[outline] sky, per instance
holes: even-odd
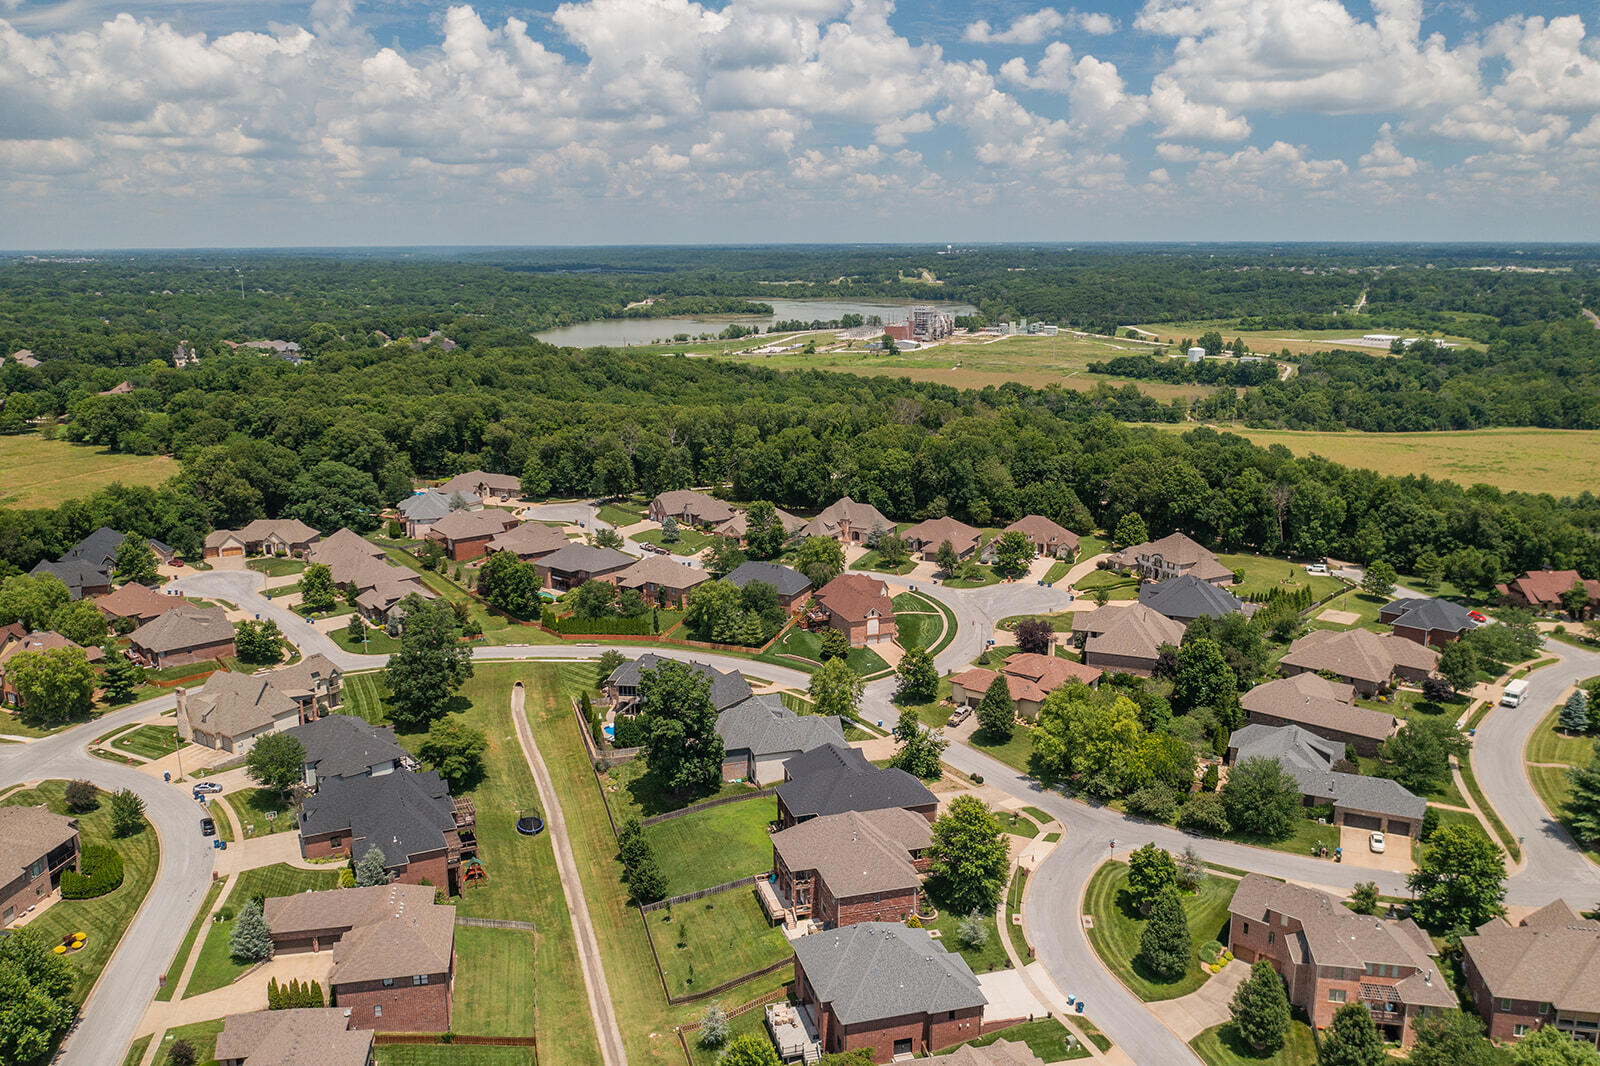
[[[1087,0],[1083,7],[1002,0],[575,0],[532,4],[403,0],[0,0],[0,249],[394,245],[1197,240],[1600,241],[1600,7],[1591,0]]]

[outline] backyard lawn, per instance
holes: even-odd
[[[279,792],[258,788],[248,788],[225,794],[222,798],[234,811],[244,831],[245,838],[249,839],[297,829],[297,814],[292,802],[286,802]]]
[[[821,637],[817,632],[803,630],[795,626],[789,629],[772,647],[757,657],[758,660],[791,667],[821,666]],[[864,677],[889,669],[888,664],[874,651],[867,647],[852,647],[846,660],[853,670]],[[797,665],[796,658],[806,661]]]
[[[178,726],[143,725],[131,731],[120,734],[111,741],[110,746],[114,749],[152,760],[174,752],[178,746]]]
[[[697,556],[714,542],[715,537],[690,528],[680,527],[678,540],[670,544],[666,542],[662,531],[658,529],[642,532],[632,537],[635,542],[649,544],[665,548],[674,555],[683,556]]]
[[[197,1052],[197,1062],[203,1066],[209,1066],[215,1062],[215,1045],[224,1025],[224,1018],[198,1022],[168,1030],[161,1038],[162,1052],[158,1053],[157,1063],[166,1063],[165,1052],[179,1039],[187,1040]]]
[[[1232,1022],[1206,1030],[1192,1040],[1189,1045],[1207,1066],[1315,1066],[1318,1059],[1314,1037],[1309,1026],[1298,1019],[1292,1022],[1284,1048],[1274,1054],[1260,1055],[1245,1041],[1241,1038]]]
[[[717,791],[688,796],[663,793],[656,780],[648,774],[646,760],[639,758],[611,769],[603,778],[606,797],[612,816],[619,827],[629,818],[643,819],[676,810],[715,798],[748,794],[753,788],[743,784],[720,782]]]
[[[536,1029],[534,971],[538,935],[531,931],[460,926],[454,931],[457,956],[456,983],[451,1030],[464,1034],[517,1036],[534,1035]]]
[[[1093,917],[1093,924],[1088,931],[1089,939],[1104,964],[1144,1001],[1173,999],[1197,990],[1209,975],[1200,969],[1197,956],[1190,957],[1188,973],[1178,981],[1168,982],[1153,978],[1135,958],[1146,921],[1140,914],[1128,889],[1127,864],[1118,860],[1099,867],[1088,884],[1083,905],[1084,913]],[[1225,941],[1229,919],[1228,906],[1238,882],[1213,875],[1202,881],[1198,892],[1185,897],[1184,905],[1195,949],[1212,940]]]
[[[648,826],[645,831],[666,882],[668,897],[708,888],[771,869],[772,847],[768,826],[777,816],[776,801],[769,796],[719,806]]]
[[[535,1066],[538,1061],[533,1048],[451,1045],[425,1045],[385,1045],[374,1048],[376,1066]]]
[[[647,913],[652,938],[673,995],[682,995],[713,987],[791,956],[792,950],[780,927],[773,926],[765,917],[751,885]]]
[[[1312,576],[1305,571],[1304,564],[1290,562],[1283,559],[1244,553],[1218,554],[1217,559],[1225,566],[1236,571],[1243,570],[1244,580],[1229,588],[1237,597],[1244,598],[1252,594],[1264,595],[1275,589],[1294,591],[1303,586],[1310,586],[1313,601],[1317,601],[1345,587],[1345,582],[1331,576]]]
[[[1054,1018],[1043,1018],[990,1033],[967,1043],[975,1047],[987,1046],[1002,1038],[1012,1042],[1023,1042],[1044,1064],[1089,1057],[1090,1053],[1077,1038],[1069,1046],[1068,1039],[1072,1034],[1062,1022]],[[944,1054],[954,1050],[953,1046],[937,1053]]]
[[[1073,584],[1073,589],[1086,594],[1091,594],[1098,589],[1105,590],[1109,600],[1131,600],[1137,598],[1140,581],[1137,577],[1127,576],[1108,570],[1097,569],[1086,574]]]
[[[239,875],[224,904],[236,913],[257,896],[265,898],[297,894],[304,891],[333,889],[337,886],[338,866],[331,863],[326,871],[309,871],[280,863],[243,871]],[[225,986],[249,969],[250,964],[237,962],[229,954],[228,939],[234,924],[230,921],[205,922],[204,942],[189,981],[179,998],[187,999]],[[180,969],[187,956],[180,955],[174,965]]]
[[[939,932],[939,942],[947,951],[960,953],[975,974],[1012,968],[998,929],[994,910],[984,912],[982,918],[989,934],[986,942],[978,947],[968,947],[962,944],[958,935],[959,926],[966,916],[952,912],[930,896],[930,902],[939,907],[939,917],[935,920],[922,919],[923,928]]]

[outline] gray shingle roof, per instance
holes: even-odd
[[[1391,624],[1424,630],[1445,631],[1457,633],[1476,628],[1477,623],[1470,616],[1468,609],[1446,600],[1424,597],[1395,599],[1380,610],[1381,620]]]
[[[785,762],[785,771],[789,779],[777,789],[780,801],[796,819],[855,811],[867,811],[893,807],[909,808],[934,804],[937,800],[924,784],[902,769],[875,767],[858,749],[828,743]]]
[[[403,516],[413,521],[432,522],[452,513],[451,495],[432,490],[428,490],[408,497],[398,502],[396,509]],[[480,502],[476,495],[464,494],[470,505],[476,505]]]
[[[114,562],[117,551],[124,539],[124,535],[106,526],[101,526],[83,539],[65,554],[63,558],[76,558],[83,559],[95,564],[105,564]]]
[[[1230,593],[1191,574],[1184,574],[1167,580],[1141,587],[1138,598],[1140,603],[1171,619],[1190,620],[1203,616],[1219,618],[1232,613],[1245,612],[1246,605]]]
[[[337,777],[360,776],[377,769],[393,766],[396,761],[406,757],[406,752],[395,742],[392,728],[375,726],[359,718],[347,715],[330,715],[315,721],[293,727],[285,732],[299,740],[305,749],[306,763],[315,769],[319,782]]]
[[[786,752],[805,752],[826,744],[844,744],[845,740],[838,716],[798,715],[787,709],[776,695],[758,695],[741,701],[722,710],[717,719],[716,727],[727,752],[747,750],[756,758]]]
[[[36,577],[46,573],[54,575],[66,585],[73,599],[81,599],[85,588],[107,586],[111,584],[110,568],[90,559],[67,557],[59,561],[41,561],[29,571],[29,576]]]
[[[562,572],[604,573],[631,565],[636,561],[634,557],[615,549],[574,543],[558,550],[538,561],[539,566]]]
[[[1229,747],[1237,750],[1237,761],[1257,756],[1274,759],[1299,784],[1302,794],[1336,806],[1413,820],[1421,819],[1427,803],[1392,780],[1332,771],[1330,766],[1344,756],[1344,744],[1324,739],[1296,726],[1272,726],[1253,724],[1236,731],[1230,736]]]
[[[840,1022],[847,1025],[908,1015],[933,1014],[984,1006],[987,1002],[971,969],[960,955],[949,953],[924,930],[883,922],[867,922],[804,937],[794,941],[795,955],[819,1001],[829,1005]]]
[[[692,662],[685,663],[692,672],[710,680],[712,706],[720,711],[752,696],[749,684],[738,671],[722,672],[704,663]],[[610,682],[623,687],[637,687],[641,673],[652,669],[668,659],[654,653],[645,653],[636,659],[623,663],[607,678]]]
[[[741,589],[751,582],[762,582],[775,588],[781,597],[791,597],[803,592],[812,585],[809,579],[791,568],[768,562],[748,561],[735,568],[724,579]]]
[[[386,865],[392,868],[406,864],[409,857],[446,848],[445,832],[455,828],[453,803],[445,784],[436,773],[401,771],[377,777],[334,778],[324,783],[320,791],[304,800],[300,818],[302,836],[347,830],[351,837],[351,852],[359,859],[373,845],[384,853]]]

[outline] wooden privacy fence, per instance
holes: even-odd
[[[761,873],[742,878],[719,885],[642,905],[641,909],[645,914],[676,904],[689,902],[722,892],[755,884],[768,875]]]
[[[378,1045],[460,1045],[534,1048],[537,1061],[537,1039],[533,1036],[497,1036],[438,1033],[379,1032],[374,1034],[374,1043]]]
[[[642,827],[646,827],[724,805],[773,796],[778,792],[775,786],[742,794],[720,797],[687,807],[644,819],[640,823]]]
[[[537,932],[537,926],[532,922],[472,917],[457,915],[453,921],[456,926],[517,930]]]

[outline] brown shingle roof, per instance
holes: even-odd
[[[652,511],[658,504],[664,514],[671,516],[687,515],[695,522],[716,526],[733,518],[737,512],[728,503],[704,493],[691,490],[669,490],[658,495],[652,502]]]
[[[454,511],[432,523],[426,535],[452,541],[496,536],[516,526],[519,521],[507,511],[491,508],[477,511],[467,510]]]
[[[846,573],[834,579],[817,592],[816,599],[827,610],[850,622],[864,622],[875,612],[883,619],[893,618],[893,608],[885,582],[859,574]]]
[[[319,531],[296,519],[285,518],[283,519],[257,519],[236,531],[239,538],[248,543],[263,541],[275,536],[288,544],[307,544],[317,539],[320,535]]]
[[[520,492],[520,479],[513,475],[492,474],[479,470],[475,470],[456,475],[435,488],[447,496],[457,492],[477,494],[480,487],[487,489],[489,494],[500,496],[517,496]]]
[[[1039,515],[1028,515],[1008,525],[1002,532],[1021,531],[1025,533],[1032,544],[1043,544],[1048,548],[1061,544],[1067,545],[1075,553],[1079,545],[1078,535],[1049,519]]]
[[[1351,686],[1331,682],[1312,672],[1261,684],[1248,692],[1240,700],[1243,710],[1302,725],[1311,732],[1334,731],[1383,741],[1395,731],[1397,721],[1393,715],[1368,710],[1352,705],[1353,693]],[[1340,699],[1326,693],[1344,693],[1344,698]]]
[[[111,618],[134,618],[145,621],[163,614],[184,602],[181,598],[165,595],[137,582],[130,582],[107,594],[95,598],[93,602],[101,612]]]
[[[201,690],[185,695],[182,711],[191,730],[230,738],[252,734],[297,711],[297,701],[271,683],[269,675],[250,675],[224,670],[210,674]]]
[[[1582,920],[1570,907],[1560,900],[1513,926],[1498,918],[1479,928],[1476,936],[1464,938],[1461,945],[1493,997],[1549,1002],[1558,1010],[1589,1013],[1600,1011],[1600,923]]]
[[[86,648],[64,636],[53,631],[38,631],[27,634],[5,646],[0,653],[0,665],[10,660],[14,656],[23,652],[36,652],[70,648],[84,651],[86,659],[91,662],[96,662],[103,658],[103,652],[101,648],[91,646]]]
[[[1559,604],[1561,595],[1571,589],[1575,583],[1582,584],[1593,594],[1594,582],[1583,582],[1577,570],[1546,570],[1525,572],[1510,583],[1529,603],[1552,605]]]
[[[837,538],[843,525],[847,523],[853,529],[868,531],[875,525],[887,532],[895,530],[895,524],[870,504],[860,503],[847,496],[841,498],[821,512],[802,528],[803,535]]]
[[[1001,1038],[986,1046],[963,1045],[949,1054],[936,1056],[923,1060],[924,1066],[1044,1066],[1043,1060],[1036,1055],[1028,1045],[1019,1041],[1014,1042]]]
[[[528,522],[494,536],[487,545],[489,551],[509,551],[523,559],[538,557],[552,553],[572,543],[565,534],[558,529],[536,522]]]
[[[711,579],[709,574],[658,555],[647,555],[617,574],[616,581],[619,588],[640,588],[648,584],[653,584],[661,588],[678,591],[689,589]]]
[[[129,637],[131,644],[159,654],[229,642],[234,639],[234,629],[221,608],[183,604],[170,610],[135,630]]]
[[[1439,652],[1391,635],[1380,636],[1366,630],[1356,629],[1346,631],[1316,630],[1294,641],[1281,661],[1285,664],[1313,671],[1327,670],[1341,677],[1381,684],[1392,678],[1397,665],[1430,671],[1437,662]]]
[[[976,548],[982,536],[981,530],[947,516],[940,518],[928,520],[908,528],[901,536],[908,544],[930,546],[936,549],[945,541],[949,540],[958,553],[963,553],[969,548]]]
[[[78,832],[76,822],[70,818],[52,813],[44,805],[0,807],[0,884],[8,883],[25,868],[72,838]]]
[[[1135,603],[1125,607],[1108,607],[1089,612],[1080,612],[1074,615],[1074,632],[1090,633],[1085,645],[1085,653],[1091,653],[1154,660],[1163,644],[1180,645],[1185,630],[1184,626],[1141,604]]]
[[[334,968],[330,980],[333,984],[447,972],[453,952],[454,908],[435,905],[433,887],[394,883],[380,886],[312,892],[265,900],[264,914],[276,940],[299,939],[316,934],[345,930],[334,948]]]
[[[344,1009],[331,1007],[262,1011],[228,1016],[216,1042],[214,1057],[219,1060],[242,1060],[246,1066],[365,1066],[370,1056],[374,1038],[371,1030],[351,1030]]]
[[[928,847],[932,839],[928,821],[919,815],[897,807],[867,812],[848,812],[809,819],[772,836],[773,848],[791,871],[815,870],[835,897],[848,898],[875,892],[892,892],[921,886],[921,878],[911,862],[911,853]]]

